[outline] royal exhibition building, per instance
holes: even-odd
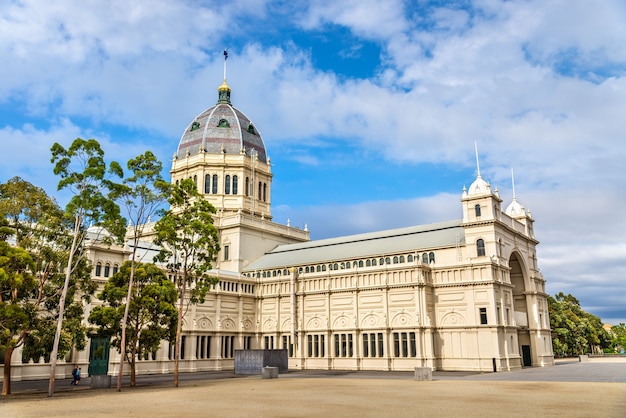
[[[310,241],[309,230],[273,222],[271,213],[272,167],[259,128],[243,113],[231,104],[231,89],[225,82],[218,88],[218,103],[196,116],[184,130],[171,162],[171,182],[192,178],[201,194],[218,210],[213,219],[219,232],[220,252],[212,274],[220,279],[201,304],[190,305],[182,326],[180,371],[233,370],[236,349],[287,349],[289,369],[413,371],[416,367],[455,371],[496,371],[554,364],[545,280],[538,268],[532,215],[515,199],[505,206],[497,191],[478,174],[467,189],[460,190],[459,220]],[[95,242],[89,248],[94,280],[104,284],[131,255],[130,246],[118,247]],[[165,340],[157,352],[137,362],[137,374],[171,373],[174,367],[173,347]],[[15,353],[13,376],[17,381],[49,376],[49,365],[21,365],[21,355]],[[67,363],[66,377],[77,363],[86,371],[98,343],[92,338],[85,351],[73,353]],[[144,261],[150,261],[157,248],[152,244],[149,223],[139,249]],[[116,376],[121,356],[111,348],[107,373]]]

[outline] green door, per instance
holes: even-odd
[[[88,372],[90,376],[99,375],[108,375],[108,368],[110,348],[110,342],[109,338],[97,337],[92,337],[90,345],[89,364]]]

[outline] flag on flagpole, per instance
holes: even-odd
[[[225,49],[223,53],[224,55],[224,59],[227,60],[228,58],[228,53],[226,49]]]

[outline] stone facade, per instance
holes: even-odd
[[[219,230],[221,250],[213,272],[219,279],[202,305],[192,305],[184,320],[181,371],[224,370],[234,369],[234,349],[287,349],[290,369],[411,370],[421,367],[439,370],[493,371],[554,364],[545,281],[538,268],[532,215],[515,200],[503,211],[501,198],[480,175],[460,197],[459,220],[310,242],[308,231],[271,221],[271,166],[261,135],[248,118],[230,104],[230,89],[225,83],[220,87],[218,104],[197,116],[186,128],[172,162],[171,182],[192,177],[203,195],[216,207],[215,224]],[[105,247],[94,240],[90,250],[95,280],[104,283],[130,254],[129,248]],[[155,356],[138,362],[138,373],[164,373],[173,371],[172,348],[165,341]],[[22,365],[16,360],[15,378],[47,374],[33,371],[45,365]],[[144,261],[149,261],[154,251],[149,224],[142,244]],[[87,365],[88,351],[74,354],[69,363]],[[119,354],[111,352],[109,374],[117,373]]]

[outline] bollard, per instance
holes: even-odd
[[[278,377],[278,367],[263,367],[262,372],[262,379],[273,379]]]
[[[432,369],[428,367],[417,367],[416,366],[415,371],[414,379],[418,381],[431,381],[432,379]]]

